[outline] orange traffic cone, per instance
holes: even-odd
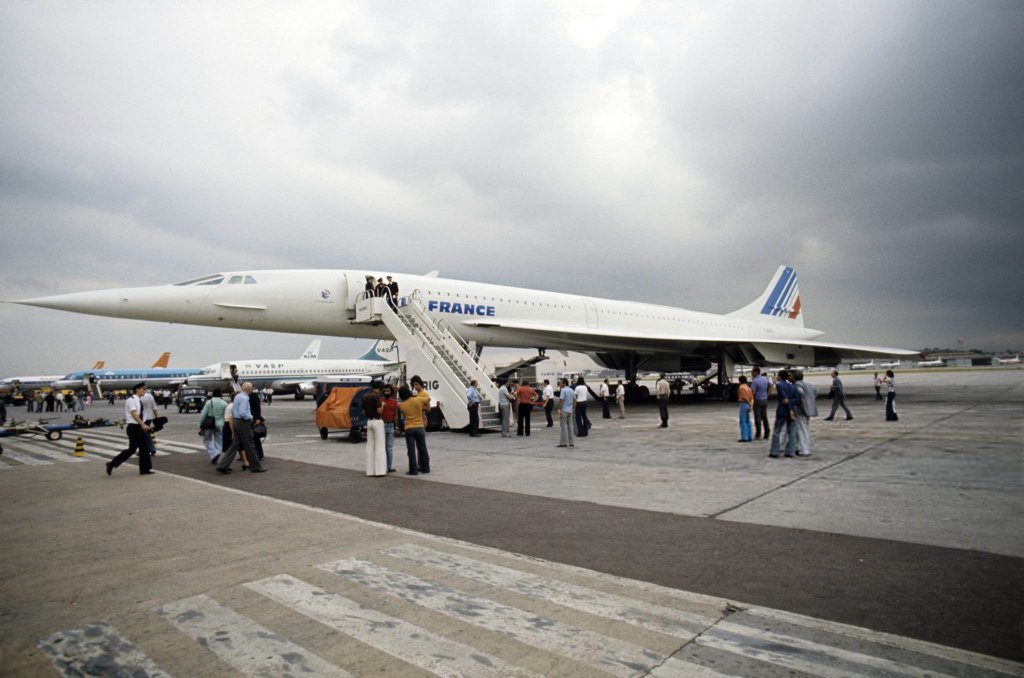
[[[77,438],[75,446],[73,453],[73,456],[78,457],[82,457],[86,456],[83,437],[79,435]]]

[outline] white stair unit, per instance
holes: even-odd
[[[482,400],[480,415],[482,428],[501,425],[497,409],[498,391],[493,385],[492,376],[484,369],[475,353],[447,321],[437,319],[427,313],[420,301],[420,295],[417,291],[399,300],[397,313],[391,309],[385,298],[367,296],[365,291],[356,297],[354,324],[384,324],[398,343],[400,358],[404,363],[406,376],[419,375],[424,380],[431,395],[441,403],[441,408],[450,429],[461,429],[469,424],[469,415],[466,405],[466,392],[471,380],[476,379]]]

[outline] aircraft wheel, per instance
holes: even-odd
[[[58,440],[62,438],[63,432],[58,430],[54,431],[48,431],[46,434],[46,438],[51,441]]]
[[[326,440],[328,437],[328,429],[324,427],[319,429],[319,433],[322,440]]]
[[[301,392],[301,391],[297,389],[294,394],[294,399],[298,401],[301,401],[305,399],[305,394]]]

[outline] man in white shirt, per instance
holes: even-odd
[[[547,378],[545,379],[542,394],[542,399],[544,404],[544,408],[547,421],[547,427],[553,427],[553,421],[552,414],[554,403],[554,389]]]
[[[619,419],[625,419],[625,399],[626,391],[622,381],[619,380],[616,390],[616,401],[620,412]]]
[[[139,453],[139,469],[141,475],[153,474],[151,456],[148,452],[146,441],[148,437],[149,429],[142,416],[142,409],[141,398],[146,389],[142,382],[133,386],[133,395],[126,399],[124,409],[129,446],[110,461],[106,463],[106,472],[108,476],[112,474],[112,470],[119,466],[137,452]]]
[[[140,400],[142,418],[146,425],[150,429],[146,437],[146,450],[151,455],[156,453],[155,444],[153,437],[153,423],[155,416],[157,406],[155,398],[150,390],[146,389]]]
[[[671,391],[669,383],[666,379],[664,373],[661,373],[655,389],[661,420],[660,428],[667,428],[669,416],[668,413],[668,404]]]
[[[511,396],[506,384],[501,384],[499,388],[499,410],[501,422],[501,437],[510,437]]]
[[[609,398],[610,396],[610,392],[609,379],[604,379],[599,388],[599,394],[602,406],[602,417],[605,419],[611,419]]]
[[[587,415],[587,408],[588,390],[583,377],[579,377],[575,391],[576,408],[575,413],[576,431],[577,437],[584,437],[588,436],[590,425],[590,421]]]

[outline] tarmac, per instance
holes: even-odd
[[[657,408],[631,405],[625,419],[602,420],[599,404],[590,404],[591,434],[572,448],[556,448],[558,433],[535,411],[530,437],[430,433],[431,475],[407,476],[403,439],[396,440],[394,475],[366,478],[364,445],[351,445],[340,434],[321,441],[313,423],[312,402],[277,399],[268,407],[267,473],[218,476],[201,448],[196,417],[170,411],[171,425],[158,436],[157,475],[141,477],[127,464],[107,478],[102,464],[125,445],[120,428],[84,430],[86,458],[73,457],[74,435],[57,442],[6,437],[0,463],[0,541],[0,675],[578,675],[1024,675],[1024,533],[1022,522],[1024,369],[898,372],[897,423],[886,423],[866,373],[844,374],[854,421],[814,421],[812,457],[770,460],[765,442],[737,444],[736,404],[687,400],[672,404],[670,429],[657,429]],[[121,416],[119,406],[96,405],[87,416]],[[823,393],[828,379],[816,374],[807,378]]]

